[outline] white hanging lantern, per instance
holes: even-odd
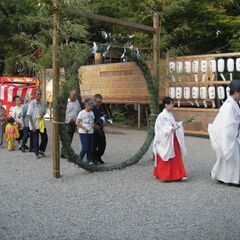
[[[187,78],[188,81],[190,81],[191,67],[192,66],[191,61],[185,61],[184,64],[184,68]]]
[[[237,58],[236,61],[236,69],[239,73],[240,71],[240,58]]]
[[[176,66],[175,62],[171,61],[170,63],[169,61],[169,71],[172,77],[173,82],[175,82],[175,78],[174,74],[176,73]]]
[[[216,95],[215,88],[216,87],[210,86],[208,89],[208,93],[209,97],[211,100],[212,104],[212,108],[215,108],[216,107],[215,102]]]
[[[180,107],[180,101],[182,98],[182,87],[176,87],[176,98],[178,101],[177,100],[178,104],[178,107]]]
[[[198,102],[199,94],[199,88],[197,87],[193,87],[192,90],[192,98],[194,99],[197,106],[198,108],[200,106]]]
[[[203,83],[206,79],[207,65],[207,61],[206,60],[202,60],[201,62],[201,66],[202,78]]]
[[[226,79],[224,75],[223,74],[223,73],[225,69],[225,63],[224,59],[218,59],[217,64],[218,68],[218,72],[219,72],[221,77],[223,81],[226,81]]]
[[[175,88],[174,87],[170,87],[169,90],[169,96],[173,99],[175,99]]]
[[[181,82],[181,79],[182,75],[181,77],[183,70],[183,62],[177,62],[177,71],[179,82]]]
[[[190,87],[184,87],[183,91],[184,95],[184,99],[186,99],[188,103],[190,103],[193,107],[194,104],[189,100],[191,97],[191,91]]]
[[[191,73],[191,62],[189,61],[185,61],[184,64],[184,68],[186,73],[189,74]]]
[[[190,87],[184,87],[184,99],[190,99]]]
[[[207,102],[206,104],[207,94],[207,88],[205,87],[201,87],[200,90],[200,97],[203,101],[204,107],[207,108]]]
[[[193,61],[192,64],[192,71],[194,74],[194,78],[197,83],[198,80],[198,76],[199,66],[199,62],[197,61]]]
[[[213,59],[209,61],[210,68],[212,75],[212,76],[211,80],[214,81],[215,75],[217,71],[216,61],[217,60]]]
[[[218,98],[223,102],[223,101],[225,98],[225,90],[223,86],[219,86],[217,89]]]
[[[230,74],[230,81],[234,80],[233,79],[234,65],[234,60],[231,58],[230,57],[227,61],[227,69]]]

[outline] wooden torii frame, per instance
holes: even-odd
[[[125,20],[108,17],[91,13],[85,13],[72,9],[66,12],[73,16],[86,18],[99,21],[121,25],[136,29],[153,34],[153,70],[156,81],[155,82],[156,96],[159,100],[159,70],[160,52],[159,48],[160,32],[160,26],[159,13],[154,13],[153,18],[153,27],[148,26],[136,23],[132,23]],[[59,66],[57,57],[58,35],[58,31],[57,24],[59,21],[59,0],[53,0],[53,19],[54,23],[53,32],[53,53],[52,57],[53,77],[53,102],[56,102],[58,96],[59,84]],[[52,158],[53,168],[52,172],[54,177],[59,178],[60,176],[60,170],[59,147],[59,134],[58,119],[59,111],[57,107],[53,113],[52,130]]]

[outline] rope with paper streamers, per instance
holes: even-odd
[[[60,125],[60,138],[69,162],[72,162],[78,166],[90,172],[101,171],[105,171],[120,170],[137,163],[143,156],[146,153],[150,146],[154,136],[154,127],[157,116],[159,112],[159,104],[156,98],[155,94],[154,80],[147,65],[141,57],[138,49],[126,47],[123,50],[123,56],[126,61],[134,61],[141,70],[144,76],[145,81],[149,95],[150,105],[149,127],[146,138],[143,144],[136,153],[135,155],[122,162],[113,164],[95,165],[90,165],[83,161],[74,151],[71,146],[69,137],[68,136],[65,125]],[[119,47],[115,48],[112,44],[104,44],[98,45],[95,43],[92,48],[86,56],[85,58],[78,60],[78,64],[73,64],[75,68],[70,71],[76,72],[81,65],[85,65],[88,56],[89,56],[93,53],[101,53],[106,56],[107,52],[111,49],[119,52]],[[60,93],[58,101],[61,107],[60,108],[60,117],[59,121],[62,122],[64,121],[67,102],[68,97],[68,93],[66,90],[65,93]]]

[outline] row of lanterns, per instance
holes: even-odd
[[[221,74],[220,75],[223,81],[227,81],[224,75],[223,76],[223,72],[227,71],[230,75],[230,79],[232,82],[233,77],[233,73],[235,70],[239,72],[240,72],[240,58],[236,58],[235,62],[234,59],[230,58],[226,60],[226,68],[225,65],[225,60],[221,58],[217,60],[213,59],[208,61],[207,60],[195,61],[190,61],[180,62],[182,61],[175,62],[173,61],[169,62],[169,71],[172,77],[173,82],[176,82],[175,74],[179,75],[178,76],[178,80],[181,81],[181,75],[184,71],[187,75],[193,73],[194,75],[194,79],[197,83],[198,79],[198,73],[201,72],[202,74],[202,79],[203,83],[206,79],[206,73],[208,69],[208,66],[212,74],[211,79],[213,81],[217,72]]]
[[[223,102],[225,98],[229,96],[230,89],[227,87],[225,92],[225,88],[222,86],[217,87],[217,92],[215,87],[212,86],[208,87],[191,87],[193,88],[187,87],[170,87],[169,90],[169,96],[174,99],[177,99],[178,107],[180,107],[180,103],[181,99],[187,100],[193,107],[195,102],[197,107],[201,107],[198,101],[199,99],[203,100],[203,104],[206,109],[208,106],[206,102],[207,99],[210,99],[212,103],[212,108],[216,107],[215,103],[216,97],[217,94],[218,99],[222,101]],[[194,103],[189,100],[191,99],[195,100],[194,101]]]

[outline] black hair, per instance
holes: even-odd
[[[103,98],[101,94],[95,94],[94,97],[95,101],[97,99],[101,99],[102,101]]]
[[[17,95],[13,97],[13,101],[16,101],[16,99],[21,99],[20,96]]]
[[[169,104],[174,103],[174,101],[171,97],[167,96],[168,97],[164,97],[163,100],[163,107],[165,107],[165,104]]]
[[[234,95],[235,92],[238,92],[239,94],[240,91],[234,90],[235,89],[230,89],[230,92],[229,93],[231,96]]]
[[[9,122],[7,123],[14,123],[15,121],[13,117],[9,117],[7,121]]]

